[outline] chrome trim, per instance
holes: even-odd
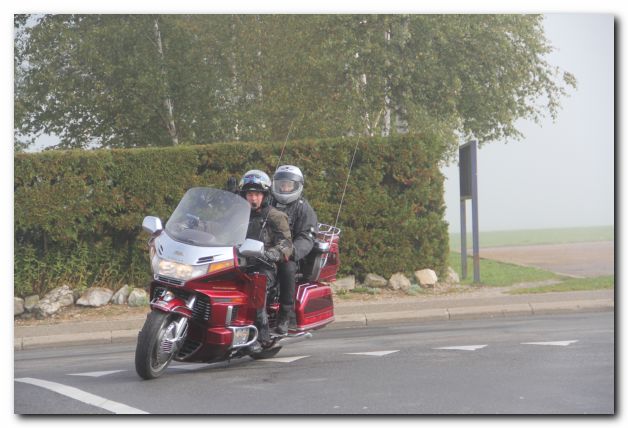
[[[188,318],[183,316],[177,321],[172,322],[166,329],[170,329],[172,325],[175,325],[176,330],[172,339],[166,338],[163,339],[160,345],[160,350],[162,354],[168,354],[171,352],[178,352],[182,343],[181,343],[185,338],[187,334],[188,326]]]
[[[332,316],[330,318],[323,320],[313,324],[308,324],[308,325],[296,328],[296,331],[300,332],[304,332],[324,326],[334,321],[336,317]]]
[[[227,328],[231,330],[234,335],[235,335],[235,330],[238,329],[246,328],[253,329],[254,331],[254,335],[253,339],[248,342],[245,343],[240,345],[233,345],[233,340],[232,338],[232,343],[230,347],[230,349],[236,349],[245,347],[249,346],[255,342],[256,340],[257,342],[258,334],[258,329],[253,325],[249,325],[247,326],[227,326]]]
[[[187,303],[187,307],[192,311],[193,311],[194,305],[196,302],[197,296],[194,294],[192,294],[191,297]]]
[[[302,303],[306,294],[306,291],[310,288],[314,288],[318,286],[317,284],[301,284],[303,285],[299,285],[297,292],[296,300],[300,303]]]
[[[232,320],[233,306],[231,305],[230,304],[227,308],[225,321],[225,325],[229,326],[231,324]]]

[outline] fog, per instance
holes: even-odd
[[[578,82],[578,89],[569,89],[570,96],[562,99],[562,108],[555,123],[549,117],[539,125],[522,121],[519,126],[524,135],[522,141],[497,141],[485,145],[478,151],[479,227],[481,231],[608,225],[614,225],[614,19],[611,14],[573,13],[546,14],[544,22],[546,35],[556,51],[548,56],[549,63],[574,74]],[[451,232],[460,232],[459,177],[457,163],[442,169],[446,179],[445,189],[446,217]],[[57,137],[43,136],[31,150],[37,151],[58,141]],[[471,202],[467,201],[468,231],[471,224]]]
[[[556,49],[548,58],[549,63],[572,73],[578,81],[577,90],[570,89],[570,96],[562,100],[562,108],[554,124],[549,117],[540,125],[529,122],[519,122],[524,138],[517,142],[494,142],[483,146],[478,152],[478,213],[480,231],[529,229],[605,225],[614,225],[614,16],[607,14],[563,14],[545,14],[544,24],[547,38]],[[455,164],[442,169],[446,177],[445,200],[447,206],[446,217],[451,232],[460,232],[459,167]],[[471,201],[467,200],[467,230],[471,230]]]

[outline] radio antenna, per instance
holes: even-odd
[[[280,164],[282,159],[285,148],[286,147],[289,136],[292,130],[292,126],[294,122],[294,119],[292,119],[288,132],[281,151],[280,156],[277,163],[275,170],[276,171]]]
[[[349,169],[343,191],[338,211],[334,225],[334,228],[336,228],[344,199],[348,183],[351,173],[355,158],[357,151],[360,138],[360,135],[358,135],[355,146]]]

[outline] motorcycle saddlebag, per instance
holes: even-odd
[[[295,310],[297,322],[297,330],[302,331],[320,328],[333,321],[334,319],[332,291],[330,286],[319,284],[300,284],[297,289],[296,303]]]

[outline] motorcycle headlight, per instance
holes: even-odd
[[[198,265],[191,265],[185,264],[163,259],[158,256],[154,256],[152,262],[152,268],[154,274],[181,280],[185,281],[204,275],[208,272],[208,264]]]

